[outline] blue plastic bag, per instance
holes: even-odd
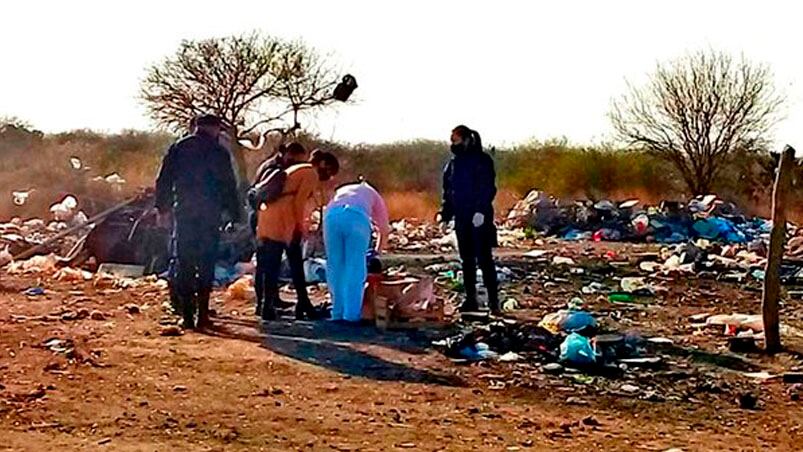
[[[560,346],[560,360],[565,363],[577,366],[586,366],[596,364],[596,356],[589,339],[577,333],[571,333]]]
[[[597,328],[597,323],[594,317],[590,314],[584,311],[571,311],[559,325],[562,330],[569,333],[577,332],[586,329],[591,329],[593,330]]]

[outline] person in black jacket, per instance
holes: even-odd
[[[222,129],[222,121],[214,115],[203,115],[198,117],[195,132],[173,144],[164,158],[156,183],[156,199],[155,206],[162,218],[172,210],[173,216],[173,231],[176,249],[176,271],[175,290],[182,312],[185,328],[194,328],[196,305],[198,317],[197,328],[209,326],[209,302],[214,274],[214,266],[218,248],[222,216],[225,212],[233,223],[239,221],[241,212],[236,180],[229,152],[219,144],[218,137]]]
[[[451,141],[452,157],[445,167],[443,177],[443,201],[441,213],[441,221],[447,223],[454,219],[459,251],[462,262],[466,299],[460,308],[462,312],[473,312],[479,309],[476,290],[477,266],[482,270],[484,283],[488,293],[488,305],[493,314],[498,314],[500,310],[497,288],[497,275],[492,250],[496,245],[496,233],[493,204],[496,193],[494,162],[490,155],[484,152],[479,134],[465,126],[461,125],[452,130]]]
[[[297,295],[296,314],[296,319],[312,318],[316,315],[307,291],[301,237],[293,240],[285,250],[294,287]],[[276,171],[282,171],[293,165],[306,162],[309,158],[309,153],[303,145],[297,142],[293,142],[287,145],[281,145],[274,156],[264,161],[258,168],[252,187],[267,179]],[[261,316],[266,294],[265,289],[267,276],[266,265],[268,250],[264,245],[258,245],[256,254],[257,264],[255,279],[256,307],[256,315]],[[251,220],[252,230],[256,230],[256,216],[257,207],[254,200],[249,200],[253,214]],[[280,299],[274,303],[282,304]]]

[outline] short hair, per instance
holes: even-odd
[[[209,126],[216,127],[222,127],[223,123],[220,117],[212,114],[204,114],[197,117],[196,121],[196,125],[199,127]]]
[[[293,155],[297,155],[306,154],[307,152],[306,148],[301,144],[297,142],[292,142],[284,147],[283,152],[285,154]]]
[[[311,159],[311,163],[315,164],[319,163],[323,163],[332,170],[333,174],[337,174],[339,172],[340,166],[339,162],[335,155],[329,152],[317,149],[312,152]]]

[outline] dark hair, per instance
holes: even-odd
[[[464,125],[457,125],[453,130],[466,144],[466,148],[470,150],[477,150],[482,151],[483,148],[481,138],[478,132]]]
[[[329,152],[317,149],[312,152],[310,161],[312,164],[323,163],[332,170],[333,175],[338,173],[340,167],[339,162],[335,155]]]
[[[303,145],[297,142],[292,142],[282,148],[283,154],[294,155],[306,154],[306,150]]]
[[[204,114],[196,117],[196,125],[199,127],[209,126],[216,127],[222,127],[223,123],[221,119],[217,116],[212,114]]]

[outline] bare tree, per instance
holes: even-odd
[[[299,115],[307,111],[327,106],[334,102],[333,90],[338,81],[335,69],[326,58],[300,42],[288,42],[274,37],[251,34],[195,41],[183,41],[175,54],[149,68],[141,87],[141,95],[152,118],[160,125],[176,131],[186,130],[191,118],[200,113],[211,112],[221,117],[232,130],[232,150],[242,175],[244,171],[243,149],[238,142],[255,134],[265,135],[271,130],[279,130],[284,135],[300,128]]]
[[[751,63],[743,57],[737,60],[724,53],[712,51],[701,51],[665,64],[659,63],[649,82],[643,87],[629,86],[629,92],[613,102],[610,118],[619,136],[631,146],[637,146],[655,153],[673,163],[691,192],[696,195],[709,193],[720,169],[731,153],[737,150],[749,152],[766,149],[768,144],[768,135],[780,118],[779,111],[785,100],[774,88],[772,75],[768,67]]]

